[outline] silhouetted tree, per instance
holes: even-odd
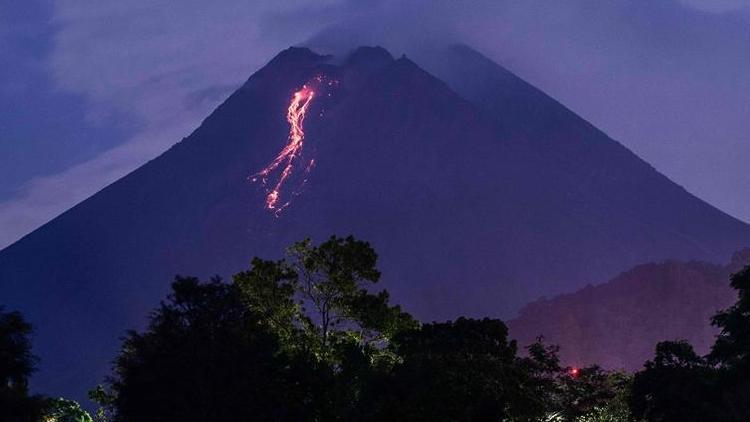
[[[657,345],[655,359],[645,364],[645,369],[634,376],[630,406],[635,417],[649,421],[679,421],[692,422],[722,420],[718,414],[717,400],[719,396],[716,390],[716,372],[704,359],[696,354],[690,344],[684,341],[662,342]]]
[[[347,419],[356,411],[360,391],[375,371],[384,370],[396,360],[388,347],[391,338],[399,332],[418,327],[418,323],[398,306],[390,306],[388,292],[371,293],[369,289],[380,279],[380,272],[376,269],[377,255],[368,243],[350,237],[344,238],[333,237],[315,247],[309,239],[294,244],[288,249],[286,260],[276,261],[253,260],[251,270],[234,275],[234,283],[241,289],[246,304],[261,317],[264,324],[279,337],[283,349],[295,359],[310,360],[327,368],[328,384],[323,388],[314,388],[317,394],[312,407],[321,420]]]
[[[44,404],[43,399],[38,396],[29,396],[28,387],[29,378],[35,369],[37,358],[32,354],[30,336],[32,332],[32,326],[24,320],[19,312],[4,312],[0,306],[0,420],[11,422],[39,421]]]
[[[747,370],[750,366],[750,266],[731,276],[731,286],[738,291],[738,300],[732,307],[719,313],[712,318],[712,323],[721,329],[721,333],[717,338],[709,356],[710,360],[724,367],[729,368]]]
[[[507,340],[507,328],[501,321],[488,319],[478,320],[460,318],[453,322],[425,324],[421,328],[403,332],[395,336],[392,343],[392,348],[402,361],[380,379],[371,385],[363,403],[363,420],[456,421],[493,421],[506,420],[511,417],[515,420],[531,420],[542,413],[527,405],[532,398],[526,388],[529,378],[517,362],[515,342]]]
[[[225,421],[248,420],[305,420],[299,413],[309,397],[291,382],[287,382],[289,368],[294,365],[282,355],[276,336],[262,327],[259,317],[246,306],[237,287],[215,279],[208,283],[200,283],[197,279],[178,277],[172,286],[172,295],[151,315],[148,329],[143,333],[129,332],[125,338],[120,354],[115,360],[114,375],[110,382],[114,396],[111,403],[115,410],[115,421]]]
[[[541,336],[537,341],[527,347],[528,356],[519,360],[529,379],[526,390],[534,391],[526,407],[532,406],[543,411],[549,421],[592,421],[623,422],[631,420],[626,402],[631,380],[628,375],[620,372],[606,371],[595,365],[581,368],[563,367],[558,357],[559,347],[554,345],[545,345]]]
[[[718,367],[719,373],[719,388],[722,393],[722,402],[721,406],[726,412],[728,420],[739,421],[750,421],[750,265],[731,276],[731,286],[738,291],[738,299],[734,306],[717,314],[712,320],[713,324],[722,329],[708,357],[709,361]]]
[[[630,377],[623,373],[606,371],[596,365],[579,368],[565,368],[564,372],[558,378],[560,396],[558,402],[559,414],[566,420],[573,420],[577,421],[584,416],[599,413],[605,413],[605,409],[613,409],[620,405],[620,413],[623,413],[622,399],[625,397],[630,386]]]
[[[110,379],[111,395],[102,390],[98,393],[118,421],[176,420],[349,420],[358,407],[359,391],[378,368],[386,368],[395,360],[388,348],[390,338],[398,332],[419,326],[416,321],[398,307],[389,305],[387,292],[372,293],[367,289],[378,281],[380,274],[376,268],[377,256],[368,244],[349,237],[344,239],[333,237],[316,247],[308,240],[294,244],[289,250],[287,259],[280,261],[253,260],[250,270],[235,275],[232,285],[216,280],[203,284],[193,278],[178,278],[168,299],[151,317],[145,333],[128,332],[115,363],[114,376]]]
[[[698,356],[687,342],[665,342],[658,344],[654,361],[647,362],[644,370],[636,374],[630,399],[631,408],[634,415],[649,421],[750,421],[750,266],[731,276],[731,286],[738,291],[738,300],[735,305],[712,318],[712,323],[722,329],[710,353],[706,358]]]
[[[398,306],[390,305],[388,292],[373,290],[380,277],[375,251],[365,241],[333,237],[317,246],[306,240],[290,246],[286,258],[277,262],[255,258],[249,270],[236,274],[231,285],[216,279],[204,284],[193,278],[176,278],[170,295],[152,315],[145,332],[128,332],[116,360],[108,389],[97,388],[92,396],[104,406],[97,414],[100,420],[110,415],[115,421],[215,421],[258,420],[289,421],[501,421],[536,421],[554,414],[561,420],[572,421],[583,415],[603,414],[617,387],[611,375],[596,367],[584,368],[574,375],[558,361],[557,348],[537,342],[529,347],[529,356],[519,358],[515,341],[509,340],[506,326],[500,320],[463,318],[442,323],[420,324]]]

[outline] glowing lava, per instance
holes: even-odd
[[[258,173],[252,176],[252,181],[257,181],[259,177],[265,187],[268,177],[278,169],[283,167],[277,181],[267,194],[265,201],[265,208],[277,214],[289,205],[288,201],[280,205],[281,193],[284,184],[291,175],[295,166],[295,161],[300,158],[305,140],[304,123],[306,114],[315,95],[315,91],[307,84],[292,95],[286,118],[290,126],[288,140],[286,145],[271,163]],[[314,164],[314,160],[310,160],[304,171],[308,174]]]
[[[265,208],[277,216],[290,204],[289,199],[282,200],[284,186],[292,177],[292,172],[299,173],[296,179],[300,181],[300,187],[306,184],[308,176],[316,163],[314,159],[306,160],[302,155],[302,150],[306,140],[304,126],[305,119],[310,106],[318,91],[326,93],[328,98],[332,96],[331,90],[339,86],[339,81],[322,75],[318,75],[311,79],[292,95],[286,114],[286,119],[290,126],[286,145],[277,155],[275,159],[259,172],[249,177],[254,182],[259,180],[266,189]],[[278,177],[272,187],[268,187],[268,178]],[[320,118],[324,116],[325,110],[320,110]],[[291,195],[298,195],[300,191],[292,191]]]

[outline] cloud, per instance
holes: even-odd
[[[19,196],[0,203],[0,248],[8,245],[159,154],[188,134],[230,93],[252,73],[280,50],[313,34],[321,26],[290,30],[288,34],[275,32],[271,38],[262,28],[271,14],[285,13],[314,2],[310,1],[270,2],[249,2],[242,0],[229,0],[218,3],[190,0],[180,2],[139,0],[125,2],[110,0],[60,0],[54,3],[53,24],[57,28],[52,43],[52,52],[46,61],[59,90],[84,96],[89,103],[87,118],[97,125],[109,125],[125,119],[136,127],[135,135],[124,143],[92,159],[54,175],[35,178],[21,187]]]
[[[632,150],[691,192],[730,214],[750,222],[750,174],[745,169],[750,159],[750,72],[750,24],[747,1],[707,1],[689,0],[690,6],[678,1],[634,2],[629,0],[507,1],[411,1],[406,8],[401,1],[383,0],[375,11],[348,21],[311,42],[341,50],[349,39],[359,43],[384,42],[393,53],[409,52],[435,40],[456,39],[473,46],[552,96]],[[340,31],[350,31],[343,40]]]
[[[163,139],[180,139],[181,134],[187,133],[191,129],[188,117],[197,119],[199,115],[187,115],[185,119],[170,122],[162,121],[157,126],[146,128],[137,136],[125,144],[108,151],[94,159],[73,167],[63,172],[51,176],[35,178],[24,187],[22,196],[9,201],[0,202],[0,225],[4,230],[0,231],[0,246],[8,245],[57,215],[92,195],[102,188],[116,180],[162,152],[164,145]]]
[[[681,3],[690,7],[700,10],[713,13],[720,13],[731,12],[750,9],[750,3],[746,0],[680,0]]]
[[[85,96],[89,102],[88,118],[101,124],[129,120],[138,130],[132,139],[90,161],[59,174],[30,181],[19,196],[0,204],[0,247],[6,245],[155,156],[189,133],[224,97],[281,49],[301,42],[333,24],[327,39],[343,45],[382,43],[398,54],[435,42],[462,41],[476,47],[559,100],[631,148],[686,188],[733,214],[750,221],[750,199],[740,194],[750,191],[750,176],[745,168],[750,159],[750,50],[750,25],[735,16],[744,0],[691,0],[648,2],[581,0],[554,2],[541,0],[517,1],[390,0],[266,1],[226,0],[221,2],[149,0],[59,0],[55,2],[53,50],[47,62],[60,90]]]

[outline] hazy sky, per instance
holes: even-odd
[[[187,136],[230,92],[281,49],[305,41],[330,25],[349,27],[346,42],[383,43],[399,55],[431,42],[466,42],[547,92],[643,157],[658,169],[690,191],[736,217],[750,220],[750,0],[496,0],[417,0],[409,2],[393,0],[180,1],[158,0],[0,0],[0,247],[4,247]]]

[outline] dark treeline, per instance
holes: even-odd
[[[739,292],[739,298],[735,305],[713,316],[712,323],[721,329],[710,353],[704,357],[697,355],[690,344],[683,341],[658,343],[655,358],[645,364],[645,369],[634,376],[630,404],[634,414],[648,421],[729,421],[750,421],[750,266],[731,276],[731,286]]]
[[[202,282],[192,277],[176,277],[171,293],[151,315],[145,332],[128,331],[113,364],[112,375],[90,395],[100,406],[95,418],[102,421],[578,421],[750,421],[750,267],[733,276],[731,285],[741,293],[739,303],[713,318],[722,331],[709,357],[700,357],[684,342],[659,343],[655,357],[636,375],[605,371],[596,366],[581,368],[562,367],[555,348],[538,341],[520,350],[501,320],[460,318],[446,322],[420,323],[399,307],[391,304],[387,291],[374,288],[380,277],[376,253],[367,242],[333,237],[318,246],[304,240],[291,246],[284,261],[253,260],[250,269],[235,275],[230,283],[218,279]],[[28,339],[31,328],[17,313],[0,313],[0,421],[91,421],[91,417],[73,402],[28,395],[27,382],[35,363]]]
[[[41,421],[58,422],[92,422],[91,417],[76,403],[70,400],[49,398],[39,395],[30,395],[28,389],[28,382],[37,362],[37,358],[32,354],[30,336],[32,332],[32,328],[18,312],[5,312],[0,306],[0,422],[36,422]]]

